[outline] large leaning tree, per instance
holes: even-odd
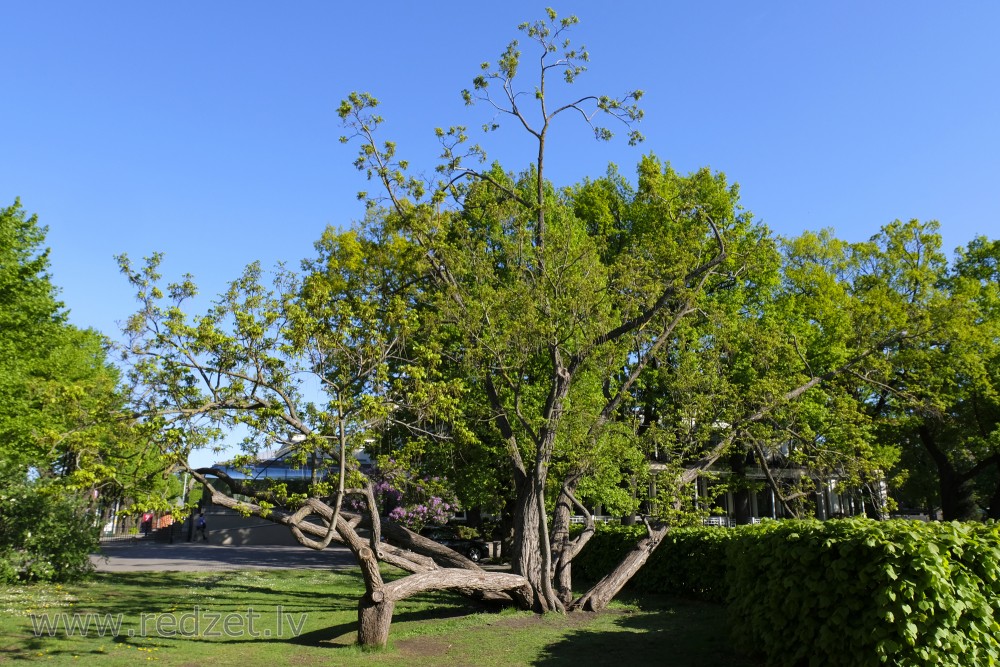
[[[279,445],[326,469],[304,492],[275,483],[263,488],[240,483],[220,470],[191,470],[209,489],[212,502],[287,525],[306,547],[345,543],[359,560],[367,589],[359,604],[359,643],[384,646],[395,602],[419,591],[448,588],[541,611],[601,610],[649,557],[682,509],[690,484],[733,449],[764,438],[771,419],[790,419],[789,406],[901,341],[897,322],[868,322],[864,307],[840,308],[838,327],[804,315],[791,330],[784,323],[778,246],[739,204],[738,189],[707,169],[681,176],[651,155],[640,160],[635,185],[612,168],[605,177],[560,189],[546,179],[546,143],[553,124],[577,117],[602,141],[613,137],[602,119],[625,128],[631,142],[639,142],[640,92],[560,98],[560,84],[573,84],[585,70],[587,51],[573,48],[567,34],[577,21],[549,11],[545,20],[520,26],[539,64],[530,94],[520,90],[521,46],[514,40],[494,65],[486,62],[464,101],[487,105],[493,115],[483,128],[491,133],[509,121],[536,141],[528,167],[517,173],[486,162],[484,150],[468,143],[465,127],[438,130],[443,158],[433,183],[411,176],[392,142],[382,141],[376,99],[365,93],[351,93],[338,110],[348,131],[343,140],[361,147],[355,164],[377,186],[364,221],[345,231],[327,230],[300,276],[283,271],[270,286],[255,264],[202,316],[184,312],[196,288],[189,278],[162,288],[157,255],[138,268],[122,257],[120,266],[136,289],[142,308],[128,323],[136,413],[182,467],[193,448],[208,446],[227,430],[244,433],[248,455]],[[479,446],[506,468],[493,483],[508,486],[513,513],[512,574],[491,573],[384,516],[371,481],[359,472],[348,453],[371,440],[454,458]],[[575,510],[589,516],[582,499],[609,497],[628,484],[648,486],[650,457],[662,461],[655,512],[642,516],[650,532],[609,575],[579,597],[572,592],[571,563],[593,533],[593,521],[572,538],[569,521]],[[411,574],[385,583],[378,563],[389,563]],[[818,350],[833,338],[833,351]]]
[[[197,290],[189,277],[160,288],[159,254],[136,267],[124,255],[118,259],[122,270],[136,289],[142,308],[127,321],[129,371],[135,388],[133,408],[142,428],[156,437],[164,452],[206,486],[211,503],[286,525],[303,545],[320,551],[334,542],[347,546],[358,560],[367,589],[359,604],[359,644],[383,647],[387,639],[395,602],[426,590],[458,589],[477,598],[526,601],[530,593],[523,577],[483,571],[467,558],[381,517],[372,481],[362,476],[351,454],[404,411],[421,415],[410,424],[414,430],[448,412],[449,384],[426,377],[419,349],[409,361],[414,292],[421,289],[406,266],[414,254],[392,239],[355,230],[339,234],[329,231],[318,244],[317,272],[300,281],[286,272],[277,276],[272,286],[264,284],[260,267],[251,264],[206,313],[191,318],[183,311]],[[192,469],[186,460],[193,449],[212,445],[226,432],[243,432],[246,461],[280,446],[314,471],[313,479],[305,491],[276,482],[262,486],[236,480],[223,469]],[[386,583],[378,563],[392,564],[411,575]]]

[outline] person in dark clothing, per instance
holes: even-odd
[[[203,513],[199,513],[196,523],[196,540],[199,533],[205,542],[209,542],[207,535],[207,523]]]

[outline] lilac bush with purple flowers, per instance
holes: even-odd
[[[445,525],[456,511],[460,510],[457,499],[446,478],[438,477],[420,477],[411,473],[392,459],[384,458],[379,461],[379,470],[374,486],[377,501],[390,520],[401,524],[412,530],[417,531],[428,525]]]

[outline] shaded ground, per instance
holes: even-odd
[[[525,664],[543,667],[621,666],[759,667],[733,648],[727,638],[725,610],[719,605],[655,596],[630,597],[601,614],[539,615],[509,609],[490,614],[464,597],[442,592],[428,592],[401,601],[395,611],[388,650],[371,653],[354,646],[358,600],[365,588],[356,568],[288,567],[300,553],[312,560],[325,554],[294,548],[219,547],[182,544],[108,548],[112,559],[142,561],[145,567],[193,560],[200,570],[220,561],[232,566],[225,571],[105,572],[79,584],[27,584],[0,588],[0,664],[95,665],[131,667],[138,662],[154,661],[165,667],[239,667],[329,664],[345,667],[512,667]],[[239,563],[268,561],[283,556],[280,569],[243,569]],[[68,619],[92,619],[74,632]],[[100,631],[94,618],[116,623]],[[48,631],[42,629],[39,619],[49,619]],[[205,558],[181,558],[192,553]]]
[[[438,636],[419,636],[396,640],[393,645],[399,657],[405,661],[426,666],[475,667],[498,664],[533,665],[543,667],[621,666],[639,667],[647,665],[661,667],[760,667],[761,663],[734,650],[727,635],[724,611],[721,606],[695,601],[655,597],[643,598],[645,608],[610,609],[600,613],[574,613],[563,616],[556,614],[510,618],[498,617],[479,626],[467,627],[460,633],[450,633]]]
[[[193,542],[171,543],[141,542],[122,545],[102,545],[99,553],[90,556],[97,570],[103,572],[174,571],[203,571],[245,569],[347,569],[357,564],[347,548],[332,546],[321,552],[297,546],[253,545],[225,546]]]

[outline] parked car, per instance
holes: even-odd
[[[421,535],[461,553],[474,562],[478,562],[489,557],[489,547],[483,540],[462,538],[454,528],[446,526],[429,526],[420,531]]]

